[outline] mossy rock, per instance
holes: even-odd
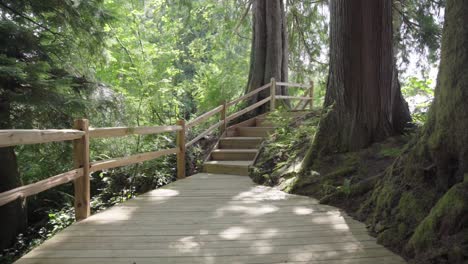
[[[445,239],[450,236],[454,236],[461,232],[465,232],[468,227],[466,223],[468,219],[468,182],[462,182],[451,187],[439,200],[428,215],[424,219],[416,228],[405,249],[409,254],[427,254],[427,250],[440,246],[441,240]],[[468,237],[467,237],[460,242],[461,243],[468,243]],[[456,241],[453,246],[454,247],[458,246],[457,245]]]

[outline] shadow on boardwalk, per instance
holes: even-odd
[[[403,259],[377,244],[374,239],[367,234],[364,224],[355,221],[336,208],[318,204],[314,199],[292,195],[264,186],[255,186],[248,177],[232,175],[206,174],[198,174],[145,194],[93,216],[84,221],[74,224],[61,232],[16,262],[22,264],[44,263],[51,264],[106,263],[119,264],[179,263],[360,263],[404,263]]]

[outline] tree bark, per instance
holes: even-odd
[[[443,32],[440,65],[434,100],[429,113],[428,120],[421,132],[417,134],[402,157],[398,158],[382,180],[378,182],[369,198],[363,205],[360,211],[377,234],[380,242],[386,245],[405,250],[408,256],[417,258],[421,263],[465,263],[467,256],[466,248],[468,227],[465,223],[468,218],[468,74],[468,0],[447,0],[445,12],[445,24]]]
[[[253,31],[249,77],[246,93],[260,87],[269,82],[272,77],[279,81],[287,82],[288,78],[288,38],[285,12],[283,0],[254,0],[252,9],[253,11]],[[252,97],[250,103],[252,104],[261,100],[269,96],[269,91],[267,90]],[[283,95],[287,94],[286,89],[277,85],[277,95]],[[263,113],[267,111],[267,103],[259,109],[258,113]]]
[[[407,105],[401,94],[393,53],[392,10],[392,0],[330,0],[330,68],[324,106],[326,115],[322,118],[319,130],[316,135],[314,144],[307,156],[305,166],[309,166],[315,157],[322,154],[326,155],[335,152],[353,151],[366,147],[375,142],[381,141],[390,136],[402,133],[406,125],[411,120]]]
[[[25,230],[27,222],[25,200],[19,199],[15,201],[0,207],[0,251],[8,247],[12,244],[19,233]],[[13,147],[8,147],[4,148],[0,148],[0,193],[13,189],[22,185],[17,163],[15,152]],[[10,105],[7,97],[5,94],[1,94],[0,101],[0,129],[11,128],[10,123]]]

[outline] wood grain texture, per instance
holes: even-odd
[[[75,217],[77,221],[85,219],[90,216],[90,149],[89,126],[89,121],[86,119],[79,119],[74,121],[74,129],[80,130],[84,133],[82,137],[73,141],[73,153],[74,167],[77,169],[82,169],[82,176],[75,179],[74,184],[74,197]]]
[[[96,128],[92,128],[89,130],[90,138],[99,138],[120,137],[130,135],[141,135],[156,134],[161,133],[178,131],[182,129],[180,126],[154,126],[152,127],[118,127]]]
[[[145,194],[92,216],[63,230],[16,262],[20,264],[67,264],[102,263],[114,264],[145,263],[330,263],[405,263],[403,259],[376,243],[375,239],[368,235],[364,224],[352,219],[343,212],[331,206],[320,205],[315,199],[288,194],[266,186],[255,186],[248,177],[201,173],[186,178]]]
[[[295,87],[302,88],[309,88],[310,86],[306,84],[291,83],[287,82],[277,82],[276,84],[279,86]]]
[[[176,170],[177,175],[177,179],[180,179],[185,178],[186,174],[186,165],[185,167],[186,160],[185,156],[186,152],[186,146],[185,141],[186,137],[185,120],[178,120],[176,124],[182,127],[182,129],[177,134],[176,139],[177,153],[176,164],[177,172]]]
[[[283,99],[281,100],[290,99],[304,100],[308,100],[308,101],[312,99],[311,97],[307,97],[295,96],[276,96],[276,99]]]
[[[90,171],[95,172],[93,171],[97,171],[129,165],[133,164],[151,160],[163,156],[173,154],[177,154],[180,150],[177,148],[171,148],[173,149],[158,150],[160,151],[142,153],[126,157],[120,158],[111,159],[100,161],[98,161],[91,163]]]
[[[36,194],[54,187],[67,183],[76,179],[83,175],[83,169],[75,169],[46,179],[41,181],[16,188],[6,192],[0,193],[0,206],[6,204],[19,198],[25,198],[32,195]]]
[[[0,147],[14,146],[16,145],[35,144],[52,142],[74,140],[80,138],[84,135],[83,131],[72,129],[52,129],[44,130],[30,129],[26,130],[20,129],[16,129],[12,130],[0,130]]]

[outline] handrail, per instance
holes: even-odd
[[[125,166],[150,160],[155,159],[162,156],[172,154],[177,154],[178,150],[177,148],[173,148],[169,149],[161,150],[159,151],[142,153],[126,157],[110,159],[101,161],[92,162],[90,168],[90,172],[100,171],[102,170]]]
[[[224,103],[186,123],[182,120],[177,121],[177,125],[140,127],[115,127],[89,128],[88,120],[84,119],[75,120],[74,129],[52,129],[40,130],[36,129],[6,130],[0,130],[0,147],[8,147],[27,144],[34,144],[73,140],[73,154],[75,169],[48,178],[40,181],[0,193],[0,207],[19,198],[24,198],[63,184],[74,181],[75,189],[75,217],[79,220],[87,218],[90,214],[90,183],[89,174],[92,172],[129,165],[151,160],[166,155],[177,154],[177,178],[185,178],[185,156],[186,148],[191,146],[201,139],[220,127],[222,133],[226,130],[228,122],[265,104],[270,101],[270,109],[275,109],[275,99],[291,99],[308,100],[312,108],[313,90],[313,82],[309,85],[281,82],[276,82],[273,77],[270,82],[230,102]],[[120,137],[130,135],[142,135],[157,134],[167,132],[177,132],[176,148],[136,154],[130,156],[91,162],[89,157],[90,151],[90,138],[105,138]],[[227,112],[228,108],[262,91],[270,87],[270,95],[262,100],[228,116]],[[220,120],[202,132],[187,143],[185,142],[187,130],[207,120],[220,112]],[[290,96],[276,95],[276,86],[285,86],[309,88],[309,97]]]
[[[294,87],[305,88],[310,88],[311,86],[312,85],[302,84],[294,83],[280,82],[276,82],[277,85],[280,86]]]
[[[306,100],[310,100],[314,98],[309,97],[292,96],[276,96],[276,99],[293,99]]]
[[[254,104],[227,117],[226,120],[229,121],[246,113],[253,110],[270,101],[271,99],[271,97],[268,97]]]
[[[262,91],[271,86],[271,83],[268,83],[246,94],[245,95],[238,98],[228,103],[227,102],[227,106],[231,106],[234,105],[239,102],[256,94]]]
[[[221,112],[225,106],[221,105],[212,110],[190,121],[186,124],[186,128],[189,129],[194,126],[201,123],[219,112]]]
[[[47,143],[52,142],[73,140],[81,138],[84,134],[84,132],[79,130],[69,129],[50,129],[46,130],[30,129],[22,129],[14,130],[10,129],[8,130],[0,130],[0,147],[6,147],[10,146],[32,144]]]
[[[0,194],[0,207],[19,198],[25,198],[32,195],[36,194],[49,189],[69,182],[75,180],[83,175],[83,169],[79,168],[81,169],[76,169],[54,176],[48,178],[34,183],[23,186],[1,193]]]
[[[222,120],[211,126],[203,132],[193,139],[187,143],[186,142],[185,147],[188,147],[192,145],[198,141],[200,139],[209,134],[214,130],[221,126],[224,122],[223,120]]]
[[[181,130],[183,128],[180,126],[155,126],[151,127],[117,127],[95,128],[89,128],[89,134],[90,138],[101,138],[118,137],[130,135],[140,135],[157,134],[167,132],[173,132]]]

